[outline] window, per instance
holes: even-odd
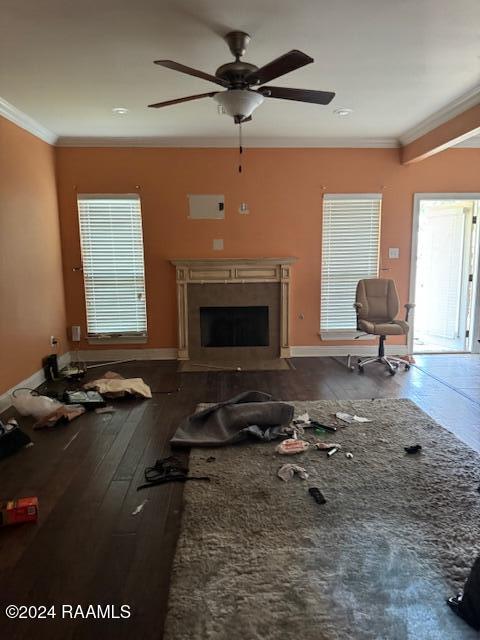
[[[135,195],[78,195],[78,208],[87,317],[88,335],[92,337],[145,337],[147,329],[145,290],[143,241],[140,198]]]
[[[380,223],[381,205],[381,194],[325,194],[323,202],[322,265],[321,284],[321,337],[330,339],[346,337],[356,332],[356,317],[353,305],[355,300],[356,285],[360,279],[378,277]]]

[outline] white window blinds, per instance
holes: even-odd
[[[78,195],[78,207],[86,305],[88,334],[92,336],[105,335],[146,335],[147,326],[146,313],[143,240],[140,200],[139,196],[135,195]]]
[[[382,194],[325,194],[323,202],[322,267],[321,282],[321,334],[332,332],[347,334],[356,330],[356,315],[353,307],[357,283],[360,279],[378,277],[380,222]]]

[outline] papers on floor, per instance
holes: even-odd
[[[337,412],[335,415],[338,419],[350,424],[354,422],[362,423],[366,423],[371,422],[371,420],[367,418],[363,417],[342,412]]]

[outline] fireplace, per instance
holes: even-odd
[[[237,259],[171,260],[176,268],[178,316],[178,359],[200,361],[246,359],[250,360],[284,358],[290,356],[289,326],[289,302],[291,265],[297,258],[258,258],[254,259]]]
[[[269,346],[269,306],[232,306],[230,307],[200,307],[200,331],[202,347],[258,347]]]

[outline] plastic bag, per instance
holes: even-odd
[[[17,389],[12,394],[12,403],[15,409],[23,416],[30,415],[38,420],[47,416],[57,410],[62,405],[58,401],[48,397],[39,395],[35,391],[28,389]]]

